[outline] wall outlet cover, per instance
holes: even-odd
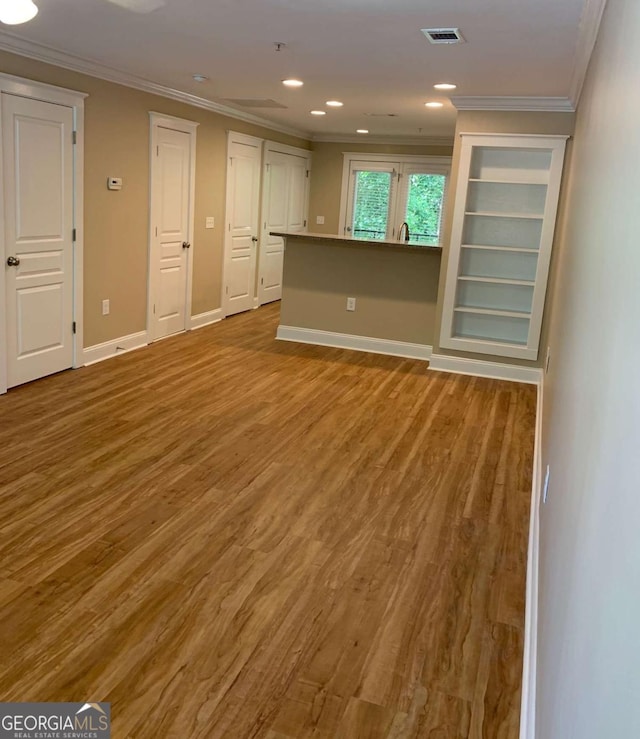
[[[354,297],[348,297],[347,300],[347,305],[346,310],[349,311],[355,311],[356,309],[356,298]]]
[[[324,225],[325,223],[325,217],[323,216],[316,216],[316,224],[319,225]]]

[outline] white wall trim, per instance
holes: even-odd
[[[6,74],[0,74],[0,93],[6,93],[65,106],[72,108],[74,129],[76,133],[76,143],[73,148],[73,226],[76,231],[76,238],[73,244],[73,319],[76,329],[73,339],[73,357],[72,366],[76,368],[83,365],[84,313],[83,309],[84,287],[83,273],[84,239],[84,103],[87,94]],[[0,362],[0,394],[7,392],[6,326],[3,319],[0,326],[0,357],[5,357]],[[0,304],[3,312],[6,304],[5,283],[4,277],[0,282]],[[4,223],[4,194],[0,175],[0,223]],[[4,263],[5,256],[4,229],[0,229],[0,258]],[[0,141],[0,173],[2,170],[2,149]]]
[[[88,59],[84,59],[53,48],[0,31],[0,49],[15,54],[66,69],[180,102],[234,119],[254,124],[274,131],[309,140],[310,133],[273,122],[255,115],[229,107],[193,94],[174,89]]]
[[[86,366],[100,362],[118,355],[132,351],[146,346],[149,344],[147,331],[142,331],[84,349],[83,356],[83,364]]]
[[[530,519],[527,568],[525,622],[520,729],[519,739],[535,739],[538,621],[539,550],[540,522],[540,498],[543,479],[542,472],[542,433],[544,390],[544,376],[541,372],[540,380],[537,386],[537,402]]]
[[[429,370],[450,372],[452,373],[512,381],[530,384],[539,384],[542,372],[541,368],[533,368],[466,358],[437,354],[432,354]]]
[[[264,141],[264,152],[277,152],[307,159],[310,163],[313,152],[309,149],[300,148],[284,144],[269,140]]]
[[[190,329],[193,330],[214,324],[224,319],[222,308],[216,309],[192,316],[190,320]]]
[[[405,163],[410,164],[414,163],[423,164],[427,164],[436,168],[440,167],[447,172],[450,168],[451,164],[451,156],[437,156],[413,154],[384,154],[364,152],[351,152],[347,151],[342,153],[345,160],[370,162],[393,163]]]
[[[334,134],[320,134],[312,136],[311,141],[315,143],[326,143],[390,145],[419,146],[441,146],[452,147],[454,143],[453,136],[430,136],[414,137],[392,136],[381,136],[359,135],[358,136]]]
[[[457,110],[483,110],[545,112],[575,112],[574,103],[567,97],[506,96],[452,96],[451,101]]]
[[[280,325],[277,330],[276,338],[280,340],[374,353],[423,360],[429,360],[432,352],[432,346],[426,345],[368,337],[304,328]]]
[[[593,50],[594,49],[607,0],[585,0],[579,26],[578,39],[574,56],[574,66],[571,80],[569,97],[574,107],[577,107]]]

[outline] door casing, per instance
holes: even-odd
[[[83,210],[84,136],[84,101],[88,94],[0,73],[0,106],[3,93],[65,106],[72,109],[75,135],[75,144],[73,154],[73,226],[75,230],[75,240],[73,246],[73,320],[75,324],[75,333],[73,337],[73,368],[84,366],[83,315],[83,257],[84,235]],[[7,392],[7,330],[6,321],[3,317],[0,321],[0,394]],[[5,204],[2,178],[0,176],[0,223],[5,224]],[[4,268],[7,257],[4,228],[0,232],[0,256]],[[7,301],[4,276],[0,283],[0,304],[3,314]],[[0,171],[3,170],[3,152],[0,146]]]

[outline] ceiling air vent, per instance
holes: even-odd
[[[459,28],[434,28],[430,29],[421,29],[423,33],[432,44],[453,44],[464,43],[465,40],[460,32]]]
[[[235,105],[243,107],[252,108],[286,109],[286,106],[279,103],[271,99],[226,99],[226,102]]]

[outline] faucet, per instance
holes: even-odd
[[[404,232],[404,241],[408,243],[410,239],[410,234],[409,227],[407,222],[403,222],[399,230],[398,236],[398,240],[401,241],[403,237],[403,230]]]

